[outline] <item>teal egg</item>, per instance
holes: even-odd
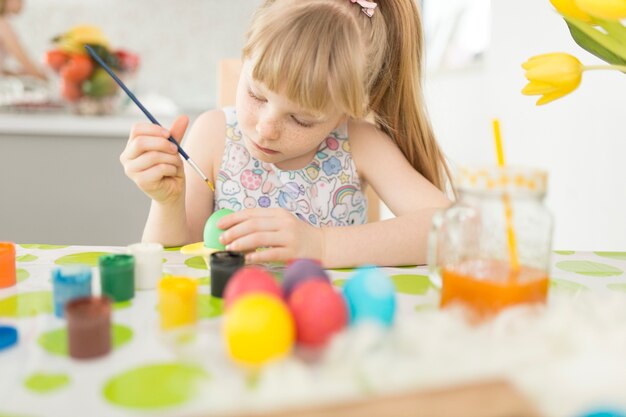
[[[355,324],[362,321],[374,321],[384,326],[389,327],[393,324],[396,308],[396,295],[395,286],[392,280],[381,270],[375,267],[363,267],[358,269],[352,277],[348,279],[343,289],[344,296],[346,300],[350,316],[350,323]]]
[[[225,208],[214,212],[205,223],[204,232],[204,246],[207,248],[216,249],[221,251],[225,250],[225,246],[220,243],[219,239],[223,231],[223,230],[217,227],[217,223],[222,217],[235,212],[231,210]]]

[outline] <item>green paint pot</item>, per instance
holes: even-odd
[[[134,297],[134,291],[135,287],[134,278],[134,256],[125,254],[109,254],[100,257],[98,262],[99,266],[101,285],[101,290],[102,294],[107,296],[117,303],[130,300]]]

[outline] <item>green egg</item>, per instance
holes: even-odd
[[[218,228],[216,225],[219,220],[223,217],[229,214],[234,213],[232,210],[224,208],[217,211],[212,214],[209,218],[205,224],[204,231],[204,246],[208,248],[220,250],[225,250],[224,245],[220,243],[219,239],[223,230]]]

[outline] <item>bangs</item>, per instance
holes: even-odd
[[[363,79],[364,58],[358,51],[362,50],[355,24],[346,24],[346,20],[353,20],[342,9],[331,3],[323,2],[317,4],[297,3],[278,8],[275,1],[270,7],[260,10],[256,16],[243,51],[243,56],[251,61],[253,79],[262,83],[269,89],[284,96],[304,109],[316,113],[326,113],[333,107],[352,117],[358,118],[363,116],[367,107],[367,96]],[[319,11],[321,7],[331,10]],[[344,30],[337,30],[338,26]]]

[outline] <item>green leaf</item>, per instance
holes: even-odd
[[[601,59],[610,64],[617,65],[626,65],[626,47],[611,37],[589,25],[576,19],[564,17],[572,37],[579,46]]]

